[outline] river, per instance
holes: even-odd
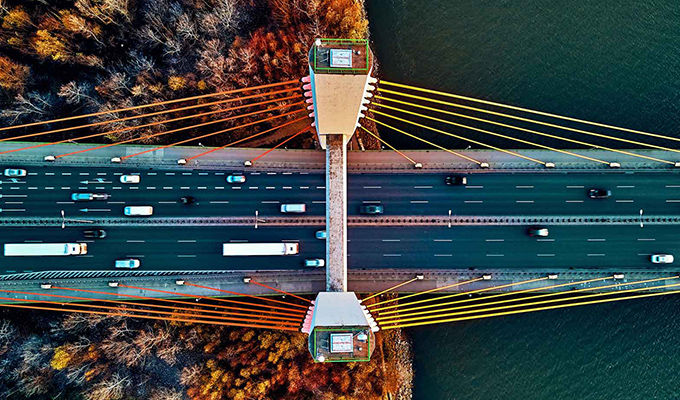
[[[367,0],[372,40],[380,64],[379,75],[383,79],[652,132],[676,136],[680,130],[680,0]],[[426,327],[412,328],[408,331],[414,342],[415,400],[539,400],[680,399],[680,334],[680,297],[664,297]],[[402,148],[422,148],[419,143],[387,130],[380,131],[386,139]],[[427,137],[455,149],[466,145],[463,141],[445,140],[428,133]],[[486,139],[487,144],[508,144]]]

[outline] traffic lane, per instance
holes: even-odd
[[[267,270],[303,268],[304,258],[325,258],[325,241],[315,239],[316,228],[289,228],[285,229],[261,227],[256,230],[252,227],[184,227],[136,228],[105,228],[108,237],[101,239],[84,239],[83,229],[65,228],[13,228],[0,230],[0,242],[5,243],[44,242],[44,243],[83,242],[88,243],[88,254],[80,256],[44,257],[1,257],[0,266],[3,273],[26,272],[49,270],[114,270],[113,266],[116,259],[137,258],[141,261],[141,270],[219,270],[260,269]],[[292,256],[250,257],[222,257],[222,244],[232,242],[281,242],[294,241],[300,243],[300,254]]]
[[[350,255],[349,263],[352,268],[396,268],[400,267],[417,268],[545,268],[554,267],[567,268],[571,267],[644,268],[664,268],[668,266],[651,264],[650,259],[651,254],[673,254],[680,249],[680,239],[677,234],[677,228],[672,226],[645,226],[643,230],[639,226],[548,226],[551,235],[544,238],[527,236],[527,227],[462,227],[442,228],[402,228],[382,229],[379,236],[374,228],[354,228],[350,230],[348,249]]]

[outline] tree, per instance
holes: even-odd
[[[6,90],[16,92],[23,92],[30,73],[30,67],[14,62],[9,58],[4,56],[0,56],[0,87]]]

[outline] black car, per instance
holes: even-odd
[[[180,199],[181,203],[187,205],[194,204],[196,203],[196,199],[194,197],[190,196],[185,196],[187,197],[183,197]]]
[[[446,185],[455,186],[459,186],[466,185],[467,183],[467,177],[465,176],[447,176],[445,181]]]
[[[101,239],[106,237],[106,231],[104,230],[98,229],[100,230],[85,230],[83,235],[87,238],[92,238]]]
[[[588,193],[589,197],[593,199],[605,199],[610,197],[611,195],[611,191],[604,189],[590,189]]]
[[[360,214],[367,215],[374,215],[383,214],[384,210],[382,205],[364,205],[359,208]]]

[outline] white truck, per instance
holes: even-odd
[[[268,256],[291,255],[299,254],[299,243],[223,243],[223,256]]]
[[[4,244],[4,256],[57,256],[80,255],[87,254],[87,243],[21,243],[17,244]]]

